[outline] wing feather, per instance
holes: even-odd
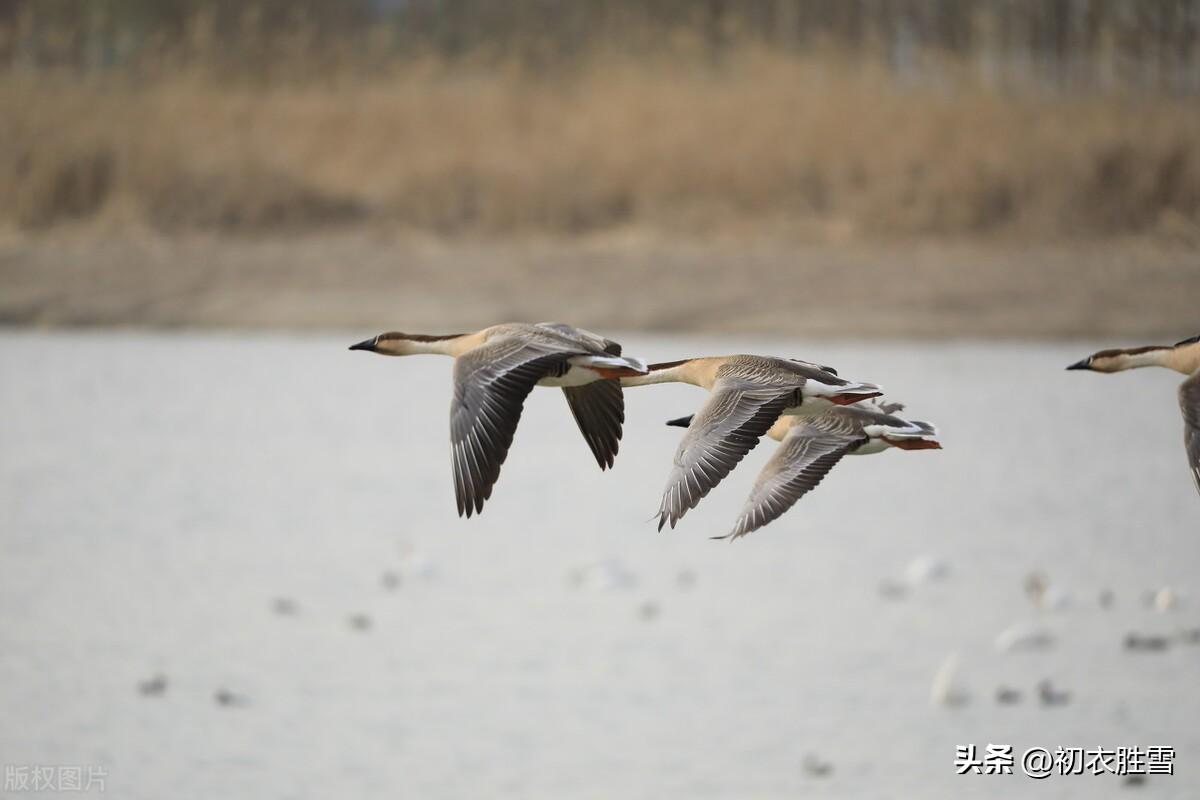
[[[565,362],[571,353],[550,352],[513,338],[503,338],[483,345],[456,359],[454,374],[454,395],[451,405],[452,464],[457,507],[460,516],[481,512],[484,502],[489,498],[511,444],[526,398],[536,383],[550,371]]]
[[[1179,394],[1179,400],[1185,424],[1184,440],[1191,473],[1198,491],[1200,491],[1200,371],[1197,371],[1180,385]]]
[[[814,489],[841,459],[869,438],[838,415],[828,414],[793,424],[771,458],[759,474],[754,487],[731,533],[719,538],[739,538],[773,521],[786,512],[807,493]]]
[[[563,391],[578,426],[601,469],[612,468],[619,447],[624,419],[624,406],[623,393],[619,382],[612,380],[603,380],[576,387],[564,387]]]
[[[677,450],[658,514],[660,531],[668,522],[672,527],[733,469],[758,442],[793,398],[794,390],[781,391],[780,387],[762,387],[735,380],[721,379],[714,386],[706,403],[694,417]]]

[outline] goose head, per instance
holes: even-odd
[[[1173,348],[1161,346],[1148,346],[1129,349],[1110,349],[1097,352],[1068,366],[1067,370],[1085,370],[1106,373],[1112,373],[1139,367],[1162,365],[1163,357]]]
[[[435,336],[392,331],[378,334],[378,335],[350,346],[349,350],[362,350],[383,355],[396,356],[445,352],[444,342],[460,338],[463,334],[439,335]]]

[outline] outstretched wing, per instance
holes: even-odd
[[[1185,424],[1184,440],[1192,476],[1194,480],[1198,491],[1200,491],[1200,371],[1197,371],[1180,386],[1179,393],[1179,400]]]
[[[674,464],[660,505],[658,530],[668,523],[674,528],[678,520],[726,476],[758,442],[794,397],[794,390],[781,391],[780,387],[765,387],[721,378],[714,386],[707,401],[694,417],[674,456]]]
[[[549,372],[563,366],[571,353],[551,352],[515,338],[502,338],[487,343],[457,358],[454,370],[454,394],[451,406],[451,436],[453,475],[459,516],[481,512],[485,500],[489,498],[512,441],[526,398],[536,383]]]
[[[580,430],[602,470],[613,466],[622,434],[622,426],[624,419],[624,405],[622,388],[617,380],[602,380],[581,386],[564,387],[563,391]]]
[[[791,426],[778,448],[759,474],[753,489],[731,533],[719,538],[739,538],[777,519],[810,491],[816,487],[841,458],[861,445],[868,437],[836,415],[828,414],[815,418],[798,421]]]

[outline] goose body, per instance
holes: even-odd
[[[1184,444],[1192,477],[1198,491],[1200,491],[1200,336],[1196,336],[1169,346],[1145,346],[1133,348],[1102,350],[1069,366],[1067,370],[1085,370],[1109,373],[1150,366],[1164,367],[1188,376],[1179,387],[1178,398],[1184,422]]]
[[[658,529],[669,523],[671,528],[730,472],[782,416],[810,416],[841,405],[880,395],[879,386],[845,380],[828,368],[802,361],[755,355],[736,355],[687,359],[650,365],[646,374],[620,378],[622,386],[629,387],[668,382],[689,383],[709,390],[709,398],[695,415],[677,450],[658,514]]]
[[[940,449],[934,426],[926,422],[905,420],[892,413],[904,407],[894,403],[884,405],[861,402],[856,404],[831,409],[819,415],[780,417],[765,434],[781,444],[760,472],[750,495],[731,532],[722,538],[739,538],[777,519],[817,485],[844,456],[878,453],[890,448],[911,449]],[[693,422],[691,416],[669,421],[668,425],[687,427]]]
[[[617,343],[587,331],[560,323],[505,323],[471,333],[433,336],[388,331],[349,348],[394,356],[425,354],[449,355],[455,359],[451,423],[452,465],[458,515],[480,513],[494,486],[513,438],[527,396],[535,385],[562,388],[578,426],[601,469],[612,467],[622,433],[624,403],[621,387],[616,378],[646,374],[648,370],[643,361],[623,356]]]

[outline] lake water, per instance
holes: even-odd
[[[945,449],[849,458],[783,519],[737,543],[708,540],[727,531],[773,442],[758,449],[674,531],[656,532],[652,520],[680,432],[661,423],[698,407],[702,390],[674,385],[629,390],[624,447],[611,474],[597,470],[557,389],[534,391],[494,495],[480,518],[456,517],[447,444],[450,360],[434,358],[386,359],[344,349],[369,331],[340,336],[6,331],[0,346],[0,764],[101,766],[108,795],[124,798],[745,798],[1196,797],[1200,791],[1200,647],[1179,634],[1200,627],[1200,504],[1185,467],[1173,373],[1147,370],[1113,377],[1063,371],[1097,345],[770,341],[621,337],[628,353],[654,359],[739,351],[774,352],[836,365],[847,377],[876,381],[942,430]],[[1175,772],[1128,788],[1118,776],[955,775],[955,745],[1034,747],[1175,747]],[[1056,639],[1046,651],[999,652],[996,635],[1016,623],[1038,624]],[[931,704],[933,673],[954,652],[965,706]],[[1036,610],[1021,587],[1029,572],[1042,571],[1066,608]],[[1170,637],[1164,652],[1132,652],[1121,645],[1129,632]],[[946,565],[943,579],[904,583],[919,558]],[[1045,678],[1070,695],[1062,705],[1041,705],[1033,687]],[[1166,585],[1180,598],[1174,610],[1153,611],[1143,596]],[[137,684],[161,673],[168,685],[157,697],[140,694]],[[1022,692],[1014,706],[995,702],[999,685]]]

